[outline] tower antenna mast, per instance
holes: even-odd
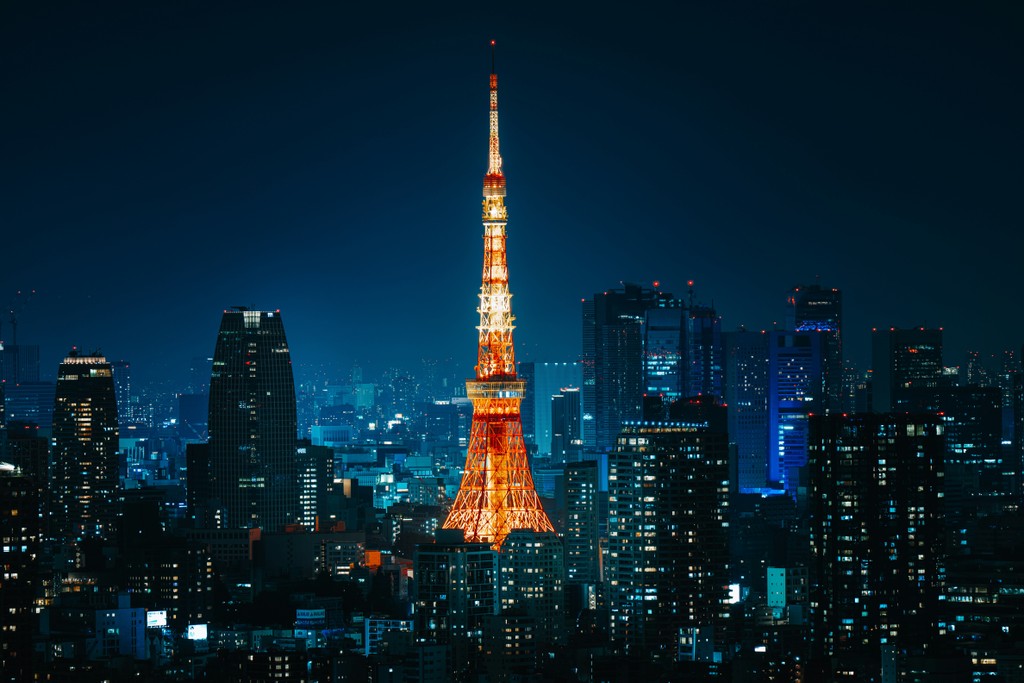
[[[513,529],[531,529],[538,532],[554,530],[536,492],[526,452],[520,411],[526,384],[517,377],[513,340],[514,320],[511,310],[506,247],[507,208],[504,203],[506,184],[502,169],[498,129],[497,75],[494,71],[494,43],[492,39],[492,71],[490,75],[489,148],[488,168],[483,181],[483,210],[484,246],[482,282],[479,295],[478,356],[475,378],[467,381],[467,395],[474,406],[467,458],[459,493],[442,528],[463,530],[467,541],[490,543],[496,550]]]

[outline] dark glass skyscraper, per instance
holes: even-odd
[[[297,423],[295,390],[289,350],[280,311],[226,310],[223,316],[217,340],[210,383],[208,472],[211,510],[215,510],[213,524],[225,528],[261,528],[275,531],[285,524],[298,521],[300,514],[296,445]]]
[[[788,298],[787,329],[798,332],[819,332],[822,336],[822,366],[824,378],[825,408],[828,412],[840,412],[842,407],[843,383],[842,310],[842,292],[835,288],[824,288],[817,284],[794,287]]]
[[[737,487],[742,492],[758,492],[767,487],[768,449],[768,371],[769,363],[768,336],[767,332],[738,331],[725,333],[726,362],[725,375],[725,401],[728,406],[728,431],[731,441],[737,445]]]
[[[53,476],[52,532],[54,536],[72,541],[96,537],[111,538],[116,520],[119,485],[118,420],[112,369],[106,359],[98,355],[80,356],[74,349],[59,367],[53,417],[52,456]]]
[[[120,360],[111,362],[114,378],[115,392],[119,414],[119,425],[123,430],[134,421],[133,398],[130,361]]]
[[[688,366],[686,376],[686,393],[684,397],[709,396],[720,402],[723,397],[723,368],[724,364],[721,325],[721,317],[712,306],[690,304],[688,311],[687,330],[688,351],[687,356]]]
[[[872,341],[873,387],[872,410],[879,413],[906,410],[913,399],[914,393],[921,389],[931,389],[942,384],[943,355],[942,329],[927,329],[922,327],[910,329],[873,330]]]
[[[672,299],[671,295],[626,282],[623,288],[596,293],[592,298],[583,302],[583,433],[585,449],[607,451],[613,447],[622,421],[640,419],[642,412],[642,398],[644,387],[644,324],[646,311],[661,306],[663,301]]]

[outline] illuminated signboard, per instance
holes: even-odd
[[[146,628],[163,627],[167,627],[167,612],[163,609],[158,611],[147,611],[146,618]]]
[[[208,628],[207,624],[200,624],[198,625],[188,625],[186,633],[186,638],[190,640],[206,640],[208,637]]]

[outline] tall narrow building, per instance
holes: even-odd
[[[791,497],[796,497],[800,481],[800,471],[807,461],[808,415],[824,412],[824,373],[822,367],[822,336],[816,332],[792,332],[772,331],[769,335],[769,343],[768,444],[768,476],[770,485],[785,490]]]
[[[757,493],[767,488],[768,466],[768,389],[769,349],[767,332],[741,331],[725,333],[726,362],[725,375],[725,401],[728,406],[728,432],[732,441],[737,447],[737,487],[741,493]]]
[[[895,652],[924,653],[942,630],[940,609],[944,577],[942,540],[944,521],[943,455],[945,448],[941,417],[899,414],[814,416],[811,420],[810,459],[810,541],[812,556],[810,602],[812,659],[821,661],[820,680],[893,681],[884,672],[892,667]]]
[[[817,284],[794,287],[787,300],[787,329],[797,332],[818,332],[822,337],[822,366],[824,381],[824,411],[829,412],[841,412],[842,404],[843,384],[842,315],[842,292],[836,288],[824,288]]]
[[[626,282],[622,288],[597,293],[582,303],[583,384],[583,409],[584,447],[591,451],[608,451],[613,448],[621,425],[624,421],[637,420],[642,417],[642,399],[645,388],[645,321],[649,310],[661,307],[672,295]],[[686,333],[664,321],[656,342],[664,349],[665,359],[653,360],[648,364],[668,374],[668,354],[674,354],[677,361],[682,361],[686,354],[682,349],[683,340],[675,341],[671,337]],[[671,372],[678,384],[685,384],[684,376],[676,368]],[[687,323],[681,321],[683,331]]]
[[[728,494],[729,490],[728,435],[704,422],[636,422],[623,425],[616,450],[609,457],[609,530],[608,565],[605,578],[608,583],[612,638],[625,646],[627,652],[665,661],[684,659],[714,660],[715,629],[723,626],[728,579]],[[724,412],[725,408],[709,405],[709,409]],[[724,415],[713,421],[725,424]]]
[[[299,521],[300,513],[297,453],[296,399],[290,355],[280,311],[224,310],[215,350],[210,384],[208,457],[206,462],[212,519],[206,523],[223,528],[260,528],[277,531],[282,525]]]
[[[490,105],[489,166],[483,185],[483,210],[484,246],[482,283],[479,296],[478,359],[475,379],[467,381],[467,395],[474,407],[466,463],[459,492],[444,525],[444,529],[462,529],[469,543],[485,542],[497,549],[512,530],[525,529],[541,532],[554,530],[536,492],[527,456],[520,411],[526,384],[517,377],[513,340],[514,318],[511,308],[506,247],[507,210],[504,204],[506,185],[499,148],[497,78],[493,72],[490,77]]]
[[[3,540],[0,550],[0,604],[3,614],[0,627],[0,681],[33,681],[33,650],[35,589],[40,580],[39,554],[41,535],[36,483],[10,464],[0,462],[0,536]]]
[[[923,327],[911,329],[872,330],[872,361],[873,369],[872,392],[872,410],[877,413],[906,411],[921,390],[932,389],[941,385],[943,381],[943,354],[942,329],[927,329]]]
[[[92,538],[112,538],[115,531],[119,490],[118,418],[111,364],[99,354],[81,355],[73,349],[59,366],[53,416],[52,451],[52,484],[51,531],[53,536],[74,542]]]

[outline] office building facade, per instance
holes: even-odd
[[[118,499],[120,491],[118,441],[118,417],[111,363],[98,354],[82,355],[73,350],[59,366],[53,416],[53,432],[51,445],[52,479],[51,531],[55,537],[74,542],[90,538],[112,538],[115,531]]]
[[[296,447],[296,400],[290,354],[280,312],[237,309],[224,311],[214,353],[210,389],[208,428],[209,432],[207,468],[213,518],[206,523],[223,528],[261,528],[274,531],[301,518]]]

